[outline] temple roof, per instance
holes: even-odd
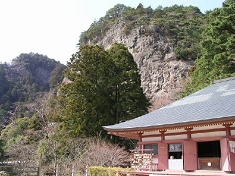
[[[103,126],[104,129],[111,132],[118,131],[144,130],[148,129],[170,127],[168,126],[190,125],[204,123],[208,123],[220,121],[222,122],[231,121],[235,122],[235,77],[229,78],[217,81],[213,84],[201,90],[179,100],[172,103],[161,108],[144,115],[131,120],[126,121],[118,124],[107,126]]]

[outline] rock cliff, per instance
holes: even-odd
[[[143,25],[133,29],[127,36],[123,32],[123,28],[124,24],[120,22],[113,25],[106,33],[103,39],[94,44],[102,45],[107,50],[112,44],[116,42],[125,44],[128,47],[129,51],[133,56],[138,66],[141,76],[142,86],[147,96],[152,101],[153,105],[152,109],[156,109],[173,101],[177,93],[181,90],[183,85],[182,82],[188,75],[189,70],[194,64],[194,60],[177,60],[175,55],[173,46],[169,38],[168,38],[155,26],[151,26],[151,34],[148,33]]]

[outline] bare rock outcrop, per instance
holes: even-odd
[[[174,49],[170,39],[163,34],[160,29],[153,25],[150,30],[147,31],[143,25],[131,31],[128,35],[124,34],[123,29],[123,23],[119,22],[112,26],[112,28],[106,33],[105,37],[96,44],[101,45],[107,50],[112,44],[116,42],[125,44],[128,48],[129,52],[132,53],[133,57],[137,64],[141,75],[142,86],[147,96],[153,104],[153,110],[167,104],[173,101],[176,93],[182,89],[182,80],[188,76],[189,69],[194,65],[194,61],[190,60],[185,61],[179,60],[175,57]]]

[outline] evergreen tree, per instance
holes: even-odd
[[[49,79],[49,82],[50,88],[54,88],[58,86],[60,84],[61,84],[62,81],[64,77],[63,76],[63,71],[66,67],[65,65],[58,63],[54,69],[51,73],[51,75]]]
[[[109,88],[109,74],[110,64],[111,63],[105,50],[99,46],[83,46],[77,53],[72,56],[71,60],[72,61],[68,63],[68,67],[65,71],[65,75],[71,82],[64,85],[61,91],[61,97],[65,105],[63,122],[62,124],[63,130],[70,131],[72,136],[80,135],[89,136],[93,136],[100,132],[103,124],[107,124],[108,120],[112,115],[109,110],[111,107],[110,98],[108,94]]]
[[[191,93],[196,91],[214,82],[214,80],[225,78],[235,75],[235,0],[228,0],[224,2],[224,3],[222,8],[218,8],[214,10],[208,14],[208,26],[204,32],[205,38],[202,42],[202,56],[196,60],[195,66],[195,70],[193,72],[191,76],[192,79],[190,83],[188,83],[185,89],[182,94],[184,96]]]
[[[133,57],[126,47],[122,44],[115,43],[108,51],[110,57],[114,63],[114,68],[112,71],[112,75],[111,79],[113,87],[113,97],[115,98],[114,103],[114,110],[116,118],[115,122],[117,123],[135,118],[148,112],[148,108],[150,105],[149,101],[146,97],[141,86],[141,80],[140,75],[138,71],[137,65]]]
[[[61,102],[65,107],[60,118],[62,131],[70,132],[70,136],[94,136],[100,133],[106,134],[103,129],[102,126],[116,123],[134,118],[147,112],[147,108],[149,105],[148,99],[146,98],[140,85],[140,76],[138,72],[137,66],[132,56],[124,45],[120,44],[114,44],[107,52],[101,46],[82,46],[77,53],[72,56],[71,60],[68,64],[68,67],[65,71],[65,75],[71,82],[62,85],[60,95]]]
[[[5,67],[7,67],[3,64],[0,64],[0,104],[1,104],[5,103],[3,99],[3,96],[6,94],[10,87],[11,86],[9,81],[7,80],[6,76]]]
[[[7,65],[3,64],[0,64],[0,131],[3,125],[4,126],[8,120],[7,115],[7,111],[9,111],[10,107],[10,103],[11,97],[9,91],[12,87],[12,83],[11,82],[7,80],[7,76],[6,71]]]

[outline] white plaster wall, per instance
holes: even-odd
[[[147,135],[151,135],[160,134],[160,133],[157,129],[156,131],[144,132],[142,135],[142,136]]]
[[[178,140],[181,139],[179,140],[183,139],[187,139],[187,135],[184,134],[182,135],[169,136],[165,136],[165,140]]]
[[[217,132],[213,132],[201,133],[193,134],[191,135],[192,139],[197,138],[212,137],[225,136],[226,134],[226,132],[224,131],[221,131]]]
[[[165,133],[165,134],[170,133],[176,133],[181,132],[185,132],[184,128],[180,128],[180,129],[169,130],[169,128]],[[161,134],[157,129],[156,131],[145,132],[144,131],[143,136],[145,135],[148,135]]]
[[[231,135],[235,135],[235,130],[231,130]]]
[[[235,130],[231,130],[231,135],[235,135]],[[235,127],[235,122],[232,126],[231,124],[231,127]]]
[[[149,137],[148,138],[144,138],[143,137],[142,142],[154,142],[161,141],[161,137]]]

